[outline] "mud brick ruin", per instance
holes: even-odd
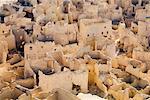
[[[87,93],[99,96],[103,100],[150,100],[150,0],[17,0],[13,2],[5,2],[0,8],[0,100],[14,100],[12,99],[24,100],[82,100],[79,96],[82,92],[85,96]],[[99,100],[98,98],[93,100]]]

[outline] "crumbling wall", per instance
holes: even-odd
[[[39,85],[43,90],[48,92],[51,91],[56,88],[62,88],[70,91],[74,91],[73,90],[75,87],[72,86],[75,85],[79,86],[79,89],[75,90],[79,92],[79,91],[82,92],[87,92],[88,88],[88,75],[87,71],[79,71],[81,70],[73,72],[67,71],[66,71],[58,73],[51,75],[45,75],[41,72],[39,72]]]

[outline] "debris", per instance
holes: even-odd
[[[150,99],[150,0],[15,0],[12,2],[4,2],[0,0],[0,99],[7,99],[30,100],[34,99],[43,100],[43,99],[50,100],[89,100],[146,100]]]

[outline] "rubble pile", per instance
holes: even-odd
[[[19,0],[11,4],[4,4],[0,9],[0,99],[3,100],[7,99],[30,100],[36,99],[37,100],[78,100],[81,93],[91,93],[86,96],[93,96],[100,99],[100,97],[109,100],[150,100],[150,32],[150,0]]]

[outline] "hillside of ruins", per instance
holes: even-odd
[[[4,0],[0,0],[0,100],[150,100],[150,0],[11,0],[3,3]]]

